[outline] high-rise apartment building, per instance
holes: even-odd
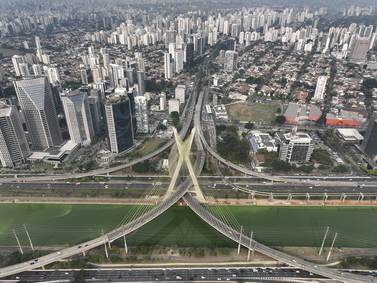
[[[181,104],[184,104],[185,103],[186,87],[185,85],[178,85],[175,89],[175,98],[179,100]]]
[[[25,118],[27,128],[32,145],[32,149],[37,150],[44,150],[50,147],[61,145],[63,141],[61,134],[52,93],[51,87],[46,78],[40,77],[41,78],[26,79],[13,82],[16,91],[18,100]]]
[[[231,50],[227,50],[225,53],[224,70],[228,72],[231,72],[236,68],[237,64],[237,52]]]
[[[324,98],[325,93],[326,89],[326,85],[328,78],[327,76],[319,76],[317,82],[315,91],[314,95],[313,100],[318,101],[322,101]]]
[[[12,59],[13,67],[14,67],[16,76],[20,77],[21,75],[20,64],[25,63],[24,57],[19,55],[15,55],[11,57],[13,58]]]
[[[10,106],[0,103],[0,160],[3,167],[14,167],[23,163],[27,160],[26,159],[30,153],[29,147],[25,136],[19,116],[19,114],[15,106]]]
[[[165,111],[166,109],[167,100],[166,99],[166,94],[165,92],[161,92],[160,97],[160,111]]]
[[[149,127],[148,110],[147,99],[143,96],[136,96],[135,99],[135,111],[137,126],[137,132],[145,134],[149,133]]]
[[[166,79],[172,79],[173,77],[174,72],[173,67],[173,62],[171,56],[167,51],[165,54],[164,52],[164,74]]]
[[[368,37],[357,37],[354,44],[353,49],[352,47],[351,52],[349,58],[351,61],[358,62],[362,61],[361,62],[366,60],[368,49],[369,51],[370,43],[370,38]]]
[[[71,140],[75,143],[82,145],[89,145],[92,141],[94,137],[94,131],[93,127],[91,114],[87,94],[78,89],[73,91],[67,91],[61,94],[61,99],[69,132]]]
[[[145,72],[143,71],[138,71],[137,73],[138,89],[138,96],[143,96],[145,92]]]
[[[179,72],[183,71],[184,65],[184,51],[179,49],[178,48],[175,52],[175,57],[174,55],[175,61],[175,70],[177,73],[181,73]]]

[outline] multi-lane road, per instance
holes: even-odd
[[[298,195],[302,195],[308,193],[314,195],[318,195],[326,193],[329,195],[338,195],[345,194],[357,196],[361,193],[365,195],[377,196],[377,188],[373,185],[368,185],[368,182],[363,182],[364,185],[356,186],[346,186],[342,185],[329,187],[320,185],[316,186],[305,182],[293,184],[250,181],[229,181],[225,182],[220,180],[216,180],[200,178],[199,183],[202,189],[208,192],[223,192],[236,189],[236,190],[265,193],[279,195],[285,195],[289,194]],[[91,190],[102,190],[105,192],[108,190],[121,190],[119,191],[131,190],[150,191],[148,190],[156,189],[162,193],[165,192],[169,184],[166,180],[161,180],[153,180],[131,181],[91,182],[42,182],[20,183],[0,183],[0,192],[5,190],[14,192],[18,195],[24,191],[30,192],[30,190],[43,192],[44,191],[53,191],[57,192],[60,190],[70,191]]]
[[[126,268],[104,269],[88,269],[80,270],[76,269],[70,270],[39,270],[24,272],[20,274],[0,279],[0,283],[4,282],[58,282],[71,282],[71,281],[85,278],[87,282],[150,282],[154,281],[173,282],[183,282],[194,281],[198,282],[221,281],[225,282],[228,281],[253,280],[262,281],[285,279],[286,280],[292,279],[297,280],[320,280],[324,278],[322,277],[299,269],[286,267],[278,268],[254,267],[230,267],[186,268]]]

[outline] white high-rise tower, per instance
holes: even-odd
[[[66,119],[71,140],[77,144],[88,145],[91,143],[94,136],[94,131],[90,111],[87,94],[78,90],[68,91],[61,94],[61,99]]]

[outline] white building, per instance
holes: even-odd
[[[176,73],[179,73],[183,71],[184,65],[184,51],[182,50],[177,50],[176,49],[174,58],[175,64],[175,69]]]
[[[67,91],[61,94],[61,99],[70,136],[71,139],[74,143],[84,145],[90,145],[94,137],[94,131],[87,94],[78,90],[72,91]]]
[[[21,71],[19,66],[21,63],[25,63],[24,57],[19,55],[14,55],[13,57],[12,55],[12,60],[13,66],[15,70],[16,76],[21,76]]]
[[[186,87],[185,85],[178,85],[175,89],[175,98],[179,100],[181,104],[184,104],[185,103]]]
[[[327,76],[320,76],[317,81],[317,83],[313,100],[318,101],[322,101],[324,98],[325,93],[326,89],[326,85],[328,78]]]
[[[279,147],[279,159],[291,163],[301,163],[308,162],[310,159],[314,149],[314,145],[311,138],[308,134],[299,132],[295,133],[282,133],[280,132],[276,134],[276,140]]]
[[[173,113],[171,112],[176,112],[180,113],[180,101],[177,99],[170,99],[168,102],[168,106],[169,114]]]
[[[19,116],[19,114],[15,106],[10,106],[0,103],[0,160],[3,167],[14,167],[25,162],[30,153],[29,147],[25,136]]]
[[[42,76],[43,74],[43,70],[41,65],[39,64],[33,64],[32,67],[33,72],[34,76]]]
[[[164,75],[166,79],[172,79],[173,77],[174,72],[173,67],[174,66],[173,63],[171,56],[167,51],[165,54],[164,52]]]
[[[133,99],[135,99],[135,111],[137,126],[137,132],[140,133],[149,133],[149,127],[148,110],[147,99],[143,96],[137,96]]]
[[[167,105],[166,101],[167,103],[166,98],[166,93],[164,92],[163,91],[160,95],[160,111],[165,111],[166,109],[166,103]]]
[[[61,82],[60,81],[58,70],[56,67],[44,67],[44,72],[48,78],[48,80],[51,84],[56,85],[56,84]]]

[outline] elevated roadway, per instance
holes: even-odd
[[[343,282],[357,283],[366,282],[377,282],[377,279],[372,276],[362,276],[346,272],[320,266],[297,257],[289,255],[264,245],[235,230],[217,218],[211,213],[189,194],[185,194],[183,199],[190,208],[204,221],[223,235],[247,248],[268,256],[280,262],[312,273]]]

